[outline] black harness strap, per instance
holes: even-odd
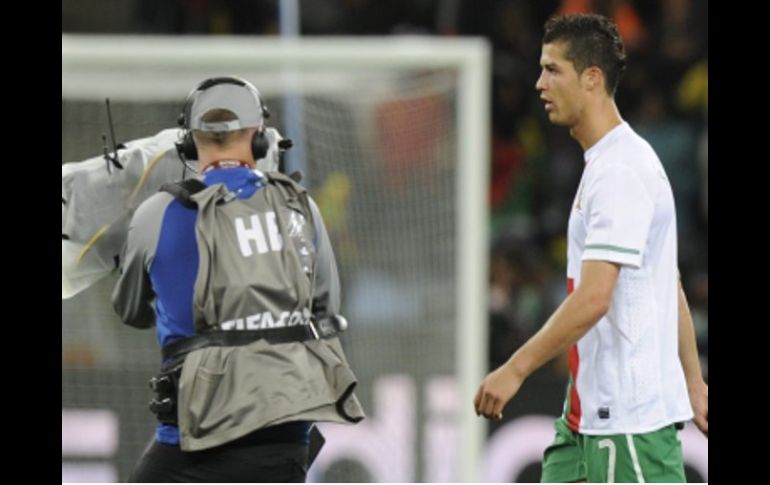
[[[202,181],[192,178],[180,181],[166,183],[161,186],[160,191],[164,191],[169,193],[177,199],[187,208],[197,208],[196,202],[191,199],[191,196],[207,187]]]
[[[260,339],[264,339],[272,344],[330,338],[347,329],[347,320],[340,315],[334,315],[306,325],[296,325],[288,327],[270,328],[255,330],[231,330],[227,331],[215,330],[177,340],[163,347],[162,351],[163,361],[174,360],[194,350],[212,346],[238,346],[247,345]]]

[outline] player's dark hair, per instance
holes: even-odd
[[[543,44],[566,42],[565,57],[572,62],[579,75],[588,67],[595,66],[603,71],[605,79],[605,89],[610,96],[614,96],[617,87],[626,67],[626,55],[622,40],[614,23],[606,17],[596,14],[576,14],[572,15],[561,15],[552,17],[546,22]]]

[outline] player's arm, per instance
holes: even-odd
[[[492,372],[483,380],[474,400],[474,405],[477,413],[485,417],[499,419],[503,408],[516,393],[523,382],[529,375],[576,342],[596,324],[608,311],[619,272],[620,266],[612,262],[590,260],[582,263],[580,284],[565,300],[547,321],[543,327],[512,355],[510,359],[496,370]]]
[[[703,379],[697,347],[693,321],[685,294],[680,281],[678,295],[679,358],[684,371],[690,400],[694,413],[694,421],[696,426],[708,437],[708,387]]]

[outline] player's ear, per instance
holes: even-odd
[[[581,82],[584,88],[591,91],[602,87],[604,80],[604,75],[600,68],[596,66],[590,66],[585,69],[581,75]]]

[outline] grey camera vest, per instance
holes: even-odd
[[[222,183],[211,186],[191,196],[198,206],[196,235],[199,251],[199,269],[194,291],[193,308],[196,331],[201,334],[209,330],[241,331],[307,325],[310,319],[315,267],[312,214],[305,189],[281,173],[267,173],[267,184],[248,199],[234,199]],[[270,344],[262,338],[246,345],[229,347],[213,346],[192,351],[186,356],[180,378],[178,420],[182,450],[190,451],[201,450],[222,444],[261,428],[292,421],[359,422],[365,415],[353,391],[357,382],[348,364],[338,339],[331,338]]]

